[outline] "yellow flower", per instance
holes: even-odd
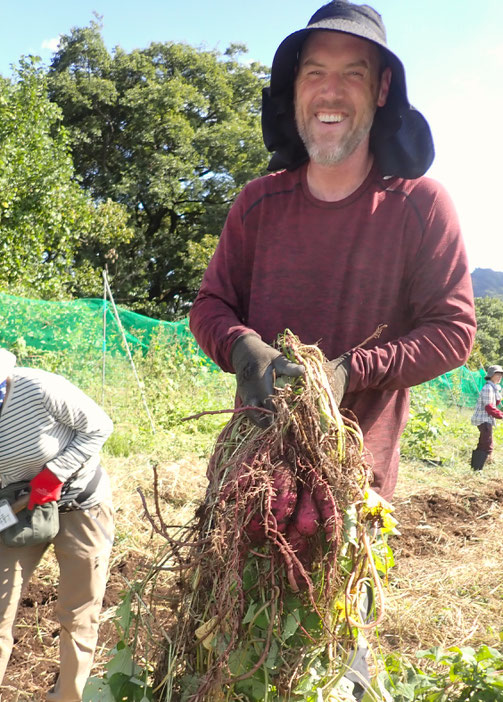
[[[380,496],[371,488],[367,488],[364,494],[364,502],[362,512],[363,518],[367,518],[371,521],[378,520],[384,532],[392,532],[396,527],[398,523],[396,519],[392,515],[394,508],[390,503]]]

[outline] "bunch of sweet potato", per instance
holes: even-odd
[[[336,550],[339,542],[342,522],[339,510],[327,481],[311,466],[302,465],[298,460],[295,466],[283,459],[266,463],[268,469],[264,469],[264,462],[262,457],[232,469],[222,487],[220,495],[221,507],[239,503],[244,506],[243,528],[245,545],[251,548],[264,545],[268,542],[277,548],[283,558],[291,587],[296,591],[307,584],[306,571],[310,572],[320,537],[324,534],[325,540],[331,543],[332,550]],[[262,459],[260,470],[257,464]]]

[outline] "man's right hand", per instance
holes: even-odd
[[[248,333],[238,338],[234,343],[231,352],[231,362],[236,374],[237,386],[237,392],[244,406],[262,407],[266,409],[273,410],[271,398],[274,394],[274,381],[279,376],[300,377],[304,375],[304,366],[291,362],[277,350],[264,342],[256,334]],[[264,412],[249,410],[245,413],[255,424],[261,427],[269,426],[272,422],[272,416]]]

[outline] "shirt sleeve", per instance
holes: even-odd
[[[208,356],[226,372],[233,372],[230,360],[231,347],[236,339],[243,334],[253,331],[243,321],[246,302],[250,289],[250,272],[245,262],[250,261],[254,242],[249,240],[245,245],[242,218],[242,206],[244,190],[231,208],[214,254],[204,274],[202,284],[190,313],[190,328],[199,345]]]
[[[60,454],[46,464],[49,469],[63,482],[73,475],[84,463],[94,456],[98,455],[103,445],[113,430],[113,425],[111,420],[101,407],[81,390],[61,376],[54,376],[51,382],[51,386],[44,389],[44,403],[47,411],[57,423],[71,428],[74,432],[73,437]]]
[[[357,349],[353,352],[349,387],[348,391],[359,391],[369,388],[385,390],[397,390],[417,385],[464,364],[471,350],[476,328],[473,293],[467,258],[456,213],[448,194],[438,183],[433,196],[422,193],[412,201],[423,230],[420,245],[413,261],[404,272],[408,285],[407,289],[412,331],[398,339],[366,349]]]
[[[486,404],[484,408],[487,413],[488,414],[493,417],[497,419],[499,419],[503,418],[503,412],[495,407],[494,405],[490,404]]]

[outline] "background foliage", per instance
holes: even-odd
[[[268,157],[261,139],[260,118],[261,91],[269,76],[268,67],[243,61],[244,46],[232,45],[222,54],[171,42],[158,43],[127,53],[118,47],[109,53],[102,38],[98,20],[63,37],[49,68],[41,68],[35,58],[22,58],[12,81],[0,77],[0,242],[0,289],[15,294],[49,299],[100,296],[102,287],[102,271],[105,266],[118,304],[161,320],[186,317],[232,201],[245,182],[265,172]],[[472,371],[503,360],[503,300],[498,297],[477,297],[477,339],[468,365]]]
[[[475,298],[477,322],[477,327],[476,342],[472,354],[472,361],[474,366],[478,365],[486,367],[492,364],[502,364],[503,358],[503,300],[499,298],[489,297]]]
[[[123,207],[109,199],[95,200],[83,190],[75,179],[67,132],[61,125],[61,111],[48,99],[46,77],[33,61],[21,60],[16,81],[12,83],[0,77],[0,200],[0,289],[40,296],[60,296],[94,289],[102,274],[97,268],[91,268],[81,259],[80,252],[89,246],[98,247],[102,254],[101,263],[103,267],[108,247],[129,241],[132,233],[127,224],[127,213]]]
[[[266,152],[262,142],[260,122],[260,99],[262,86],[268,78],[268,69],[257,63],[246,64],[237,60],[244,47],[231,46],[224,55],[170,42],[151,44],[148,48],[128,53],[117,47],[110,55],[104,44],[98,23],[93,21],[89,27],[76,29],[63,38],[48,72],[49,98],[60,107],[70,140],[75,168],[85,188],[97,202],[110,198],[127,209],[134,236],[130,241],[120,242],[108,262],[109,275],[117,300],[137,310],[161,318],[176,318],[185,314],[199,286],[202,274],[212,253],[231,202],[245,183],[265,170]],[[79,252],[79,261],[85,261],[94,267],[102,265],[102,248],[92,244]]]

